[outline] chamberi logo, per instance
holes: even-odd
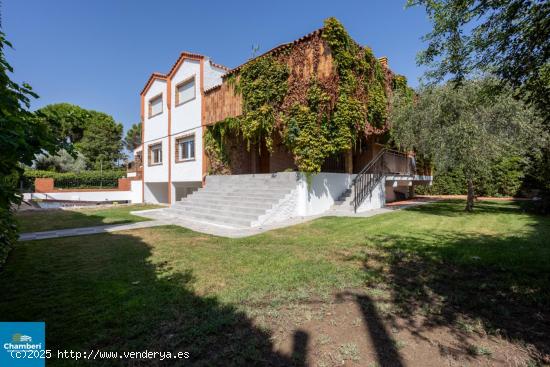
[[[46,349],[45,340],[45,322],[0,322],[0,366],[21,367],[45,367],[45,353]]]
[[[32,337],[27,335],[19,334],[21,333],[17,333],[13,335],[12,340],[12,341],[16,343],[27,342],[32,342]]]

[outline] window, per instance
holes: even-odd
[[[176,139],[176,162],[180,162],[195,159],[195,139],[194,134],[190,136],[182,137]]]
[[[162,145],[163,144],[159,143],[158,144],[150,145],[149,148],[149,166],[156,165],[161,165],[162,163]]]
[[[194,99],[196,95],[195,88],[195,78],[194,76],[180,83],[176,87],[176,105],[179,105]]]
[[[149,118],[150,118],[157,115],[162,113],[163,111],[163,103],[162,94],[159,95],[154,97],[149,100]]]

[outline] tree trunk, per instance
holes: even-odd
[[[468,187],[467,194],[467,198],[466,211],[470,212],[473,211],[474,205],[474,186],[473,181],[472,179],[468,179],[467,182]]]

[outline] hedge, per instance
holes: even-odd
[[[37,170],[25,170],[22,179],[22,187],[26,189],[34,188],[34,178],[50,178],[54,179],[54,185],[58,188],[95,188],[100,187],[113,188],[117,187],[119,178],[123,178],[126,174],[126,170],[83,171],[76,173],[75,172],[61,173],[51,171]]]
[[[499,162],[493,165],[489,174],[485,177],[477,177],[475,184],[475,191],[476,195],[481,196],[500,197],[498,196],[514,196],[518,195],[523,182],[525,165],[520,157],[510,157]],[[461,169],[457,169],[445,172],[435,172],[432,186],[417,186],[415,189],[416,193],[422,195],[463,195],[467,194],[467,186],[465,177]]]

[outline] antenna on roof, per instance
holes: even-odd
[[[251,48],[252,52],[252,56],[251,57],[252,59],[256,57],[260,48],[259,44],[252,44]]]

